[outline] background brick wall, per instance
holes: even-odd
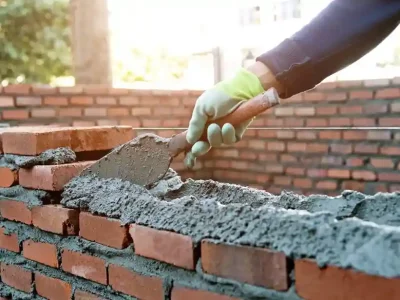
[[[374,130],[340,129],[336,127],[400,127],[400,79],[395,79],[325,83],[312,90],[282,101],[281,105],[270,110],[255,121],[247,132],[244,139],[233,148],[215,149],[208,155],[200,160],[195,171],[184,171],[181,156],[175,160],[173,166],[183,177],[212,178],[220,181],[244,184],[265,189],[276,194],[285,189],[307,194],[312,193],[336,194],[344,189],[354,189],[370,194],[380,191],[391,191],[400,190],[400,130],[393,128]],[[169,136],[182,130],[187,126],[195,101],[202,91],[175,91],[114,89],[100,86],[68,87],[52,88],[24,85],[3,87],[0,93],[1,123],[16,125],[53,125],[57,126],[128,125],[134,127],[137,134],[150,131],[163,136]]]

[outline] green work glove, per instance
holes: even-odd
[[[227,115],[237,108],[241,103],[250,99],[264,92],[264,90],[257,76],[244,68],[242,68],[230,79],[224,80],[218,83],[210,89],[206,90],[197,100],[189,124],[187,135],[187,141],[193,145],[190,151],[186,154],[185,161],[185,166],[192,169],[195,164],[196,158],[207,153],[213,147],[219,147],[223,145],[231,145],[241,140],[244,133],[247,128],[254,119],[251,119],[235,127],[227,123],[221,127],[214,123],[209,126],[207,132],[208,142],[198,141],[203,133],[205,128],[205,123],[218,119]]]

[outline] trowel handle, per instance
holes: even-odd
[[[280,103],[280,99],[277,92],[273,87],[265,92],[255,97],[250,100],[245,102],[239,106],[230,114],[212,122],[206,124],[204,132],[200,140],[207,141],[207,128],[211,123],[215,123],[222,126],[226,123],[230,123],[231,125],[236,126],[262,113],[268,109]],[[181,152],[191,150],[192,145],[187,142],[186,137],[187,131],[185,131],[172,137],[169,144],[169,149],[171,157],[174,157],[180,154]]]

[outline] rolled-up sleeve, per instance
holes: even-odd
[[[373,49],[389,35],[399,24],[400,16],[400,0],[334,0],[309,23],[292,36],[283,40],[279,45],[256,58],[256,60],[265,64],[273,73],[278,81],[284,86],[284,90],[281,94],[281,98],[287,98],[293,95],[313,88],[327,77],[356,61]]]

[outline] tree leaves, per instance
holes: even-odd
[[[0,76],[1,80],[6,80],[12,83],[16,82],[17,78],[24,78],[24,82],[29,83],[49,83],[53,77],[71,75],[71,61],[72,57],[70,39],[69,16],[69,0],[0,0],[0,39],[2,42],[2,47],[0,47]]]

